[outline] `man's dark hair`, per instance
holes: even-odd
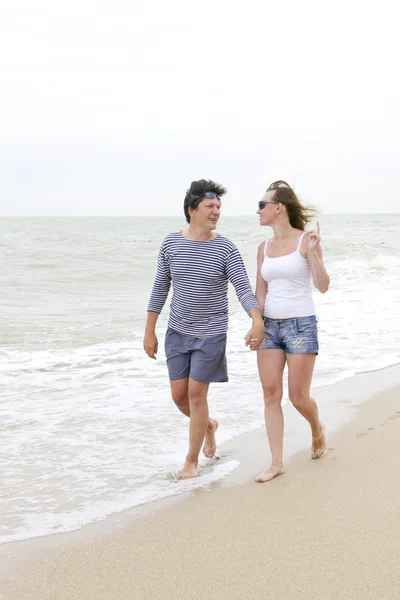
[[[193,209],[196,209],[206,193],[209,192],[213,192],[219,197],[225,194],[227,190],[221,185],[211,180],[202,179],[197,181],[193,181],[187,191],[184,201],[184,211],[187,222],[190,223],[189,207]]]

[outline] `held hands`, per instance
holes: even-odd
[[[260,320],[255,322],[244,338],[245,340],[245,345],[250,347],[251,351],[258,350],[261,343],[263,342],[265,334],[264,325],[264,320]]]
[[[317,224],[317,228],[312,231],[308,232],[306,232],[304,237],[307,239],[307,252],[311,254],[315,252],[320,243],[321,238],[320,231],[320,226],[318,221]]]
[[[158,340],[154,332],[146,332],[144,337],[143,346],[145,352],[150,358],[155,359],[156,359],[156,355],[158,350]]]

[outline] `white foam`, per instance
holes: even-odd
[[[239,462],[235,460],[215,466],[208,472],[194,479],[184,480],[171,480],[161,488],[157,483],[150,483],[139,490],[126,495],[117,501],[97,501],[80,510],[73,510],[61,513],[46,512],[36,513],[25,518],[23,526],[13,533],[8,535],[0,535],[0,543],[25,540],[37,537],[41,537],[58,533],[64,533],[77,530],[88,524],[101,521],[113,514],[119,513],[142,505],[176,495],[180,495],[204,488],[223,479],[233,472],[238,467]]]

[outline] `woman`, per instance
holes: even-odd
[[[258,368],[264,395],[266,428],[272,457],[271,466],[256,477],[256,481],[265,482],[284,472],[283,461],[283,439],[284,423],[281,405],[283,389],[283,374],[286,361],[288,365],[288,377],[289,397],[293,405],[310,424],[312,435],[311,457],[315,459],[322,457],[326,447],[324,426],[320,423],[317,405],[310,395],[311,382],[316,356],[318,352],[317,322],[314,303],[311,292],[311,280],[321,293],[325,293],[329,287],[330,279],[323,263],[319,222],[315,231],[305,232],[305,226],[315,214],[315,210],[302,205],[291,187],[285,181],[276,181],[270,185],[259,205],[258,213],[261,226],[270,226],[274,234],[273,238],[260,244],[258,251],[256,297],[265,318],[265,341],[250,339],[251,349],[258,349]]]

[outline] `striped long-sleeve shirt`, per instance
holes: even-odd
[[[159,253],[156,276],[147,310],[160,313],[166,301],[172,283],[173,291],[168,326],[179,333],[200,337],[212,336],[227,332],[228,322],[228,280],[233,284],[238,298],[247,313],[259,306],[251,288],[241,255],[235,245],[228,239],[220,235],[213,239],[205,242],[188,240],[180,232],[169,234],[164,240]]]

